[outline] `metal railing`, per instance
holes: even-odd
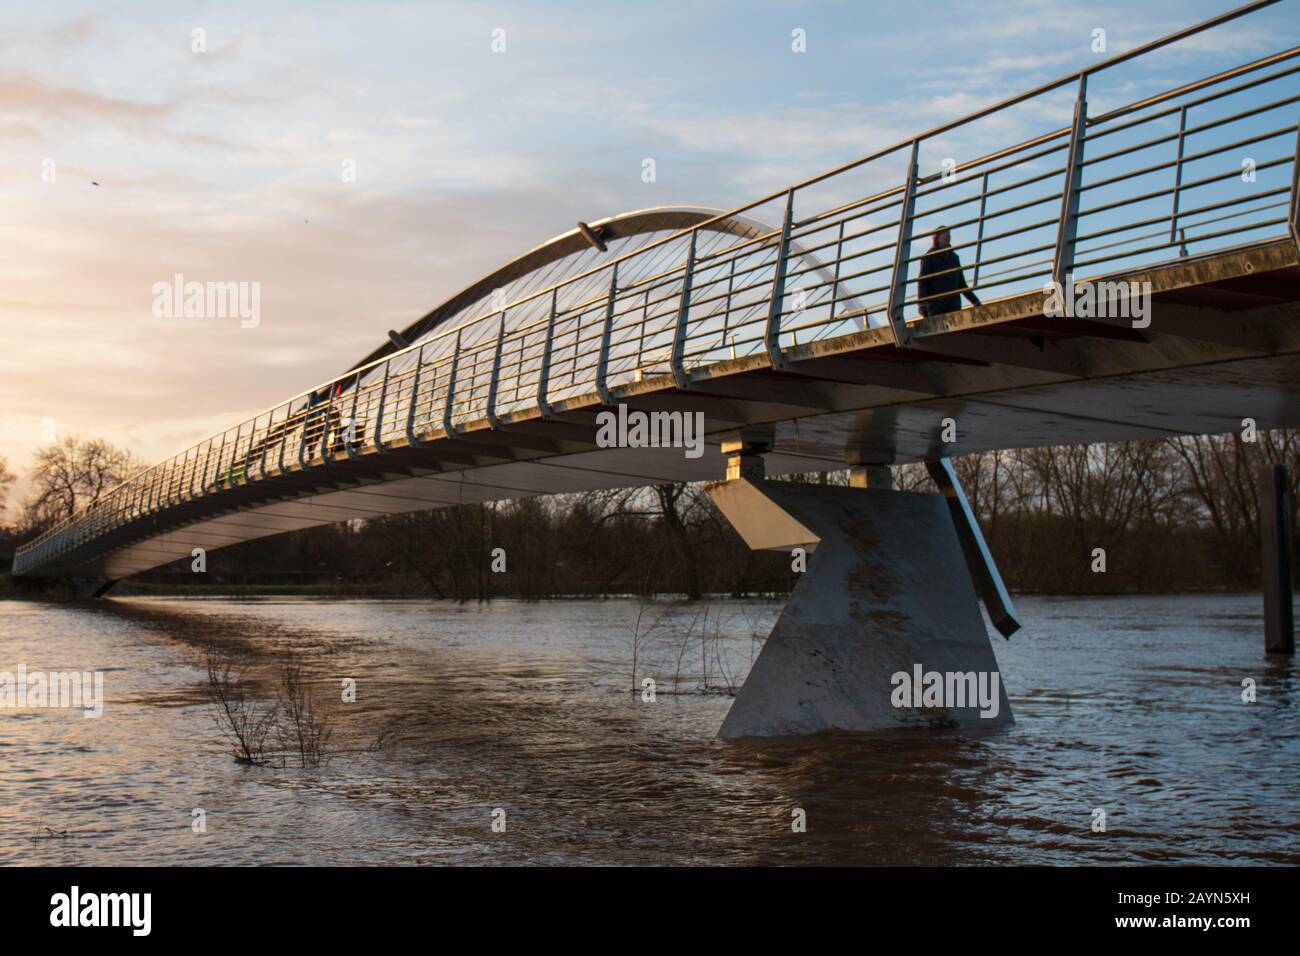
[[[504,415],[527,408],[547,416],[563,400],[595,393],[608,404],[613,389],[652,375],[671,375],[685,388],[693,368],[760,353],[779,368],[790,346],[876,327],[887,328],[898,347],[910,344],[909,313],[929,307],[917,289],[922,252],[913,241],[946,224],[976,293],[1007,298],[1077,275],[1099,275],[1296,236],[1297,134],[1300,129],[1300,47],[1288,49],[1095,116],[1087,110],[1088,79],[1105,70],[1277,2],[1262,0],[1144,45],[849,163],[516,299],[499,311],[465,321],[288,400],[136,475],[75,515],[18,549],[13,570],[21,574],[63,558],[105,533],[185,503],[287,473],[454,436],[472,421],[495,427]],[[1061,89],[1075,92],[1070,121],[970,160],[922,173],[920,150],[977,122],[1028,103],[1043,107]],[[779,213],[779,226],[741,238],[699,240],[711,224],[766,208]],[[851,183],[874,180],[893,184],[864,192]]]

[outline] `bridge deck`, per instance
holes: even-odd
[[[261,479],[189,500],[166,515],[148,515],[96,539],[80,574],[116,579],[190,555],[195,546],[209,549],[308,526],[443,506],[572,491],[722,478],[725,464],[716,442],[744,426],[775,425],[775,452],[767,457],[770,474],[844,467],[846,449],[860,449],[871,461],[904,462],[990,449],[1228,431],[1252,417],[1261,429],[1300,425],[1300,263],[1294,243],[1284,242],[1133,276],[1156,287],[1151,327],[1137,331],[1128,323],[1041,318],[1041,293],[913,324],[919,344],[904,353],[879,329],[805,347],[785,370],[773,370],[765,355],[739,359],[695,371],[686,390],[667,374],[617,389],[612,397],[636,410],[700,410],[710,441],[700,459],[686,459],[681,448],[597,448],[595,413],[606,407],[594,392],[564,400],[547,419],[536,412],[468,423],[453,436],[431,427],[415,447],[403,436],[380,452],[371,445],[350,459],[345,452],[269,469]],[[942,420],[956,420],[957,442],[941,443]],[[1215,300],[1215,309],[1187,305],[1192,293]]]

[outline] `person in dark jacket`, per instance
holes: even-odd
[[[922,259],[918,287],[918,308],[922,316],[939,315],[959,310],[961,306],[961,296],[965,296],[972,305],[981,305],[980,300],[967,284],[958,255],[951,247],[950,229],[945,226],[938,226],[934,233],[932,246]]]
[[[318,445],[325,454],[325,435],[329,429],[328,412],[333,410],[329,405],[330,391],[327,387],[310,393],[304,421],[303,440],[306,446],[306,454],[309,459],[313,456]]]

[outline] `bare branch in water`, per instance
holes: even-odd
[[[207,684],[206,688],[209,701],[214,705],[216,722],[231,743],[235,758],[238,762],[250,765],[263,765],[267,763],[266,746],[269,735],[276,725],[278,705],[263,705],[249,696],[246,678],[247,664],[243,657],[224,648],[210,647],[206,657]]]

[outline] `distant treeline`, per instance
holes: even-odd
[[[640,489],[584,493],[457,507],[310,529],[228,547],[208,554],[206,574],[194,574],[188,559],[133,579],[145,583],[212,587],[311,585],[340,592],[437,597],[467,602],[507,596],[531,600],[563,595],[666,594],[743,596],[786,592],[797,582],[788,553],[750,552],[698,485],[676,484]],[[958,458],[954,463],[1008,586],[1026,592],[1083,594],[1258,588],[1260,548],[1257,481],[1263,465],[1287,465],[1294,489],[1300,470],[1300,431],[1270,432],[995,452]],[[51,495],[36,475],[35,507],[25,528],[7,532],[10,545],[52,521]],[[895,483],[902,490],[933,490],[922,466],[895,467]],[[844,484],[847,472],[793,476],[794,480]],[[59,471],[60,488],[74,487],[65,467]],[[1104,552],[1105,573],[1098,573],[1097,548]],[[96,474],[97,494],[105,482]]]

